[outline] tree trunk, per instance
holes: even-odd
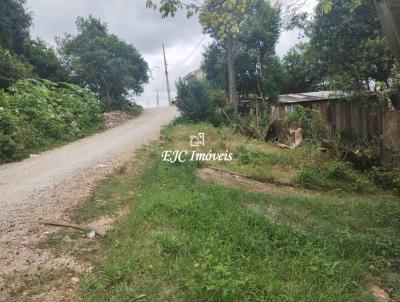
[[[382,27],[383,31],[386,36],[390,46],[393,54],[398,62],[400,63],[400,4],[399,0],[374,0],[375,5]]]
[[[236,79],[234,61],[234,45],[233,36],[232,32],[228,30],[226,44],[226,56],[228,73],[229,91],[229,100],[231,104],[234,108],[235,117],[239,116],[238,115],[238,104],[239,106],[236,84]]]

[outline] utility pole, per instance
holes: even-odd
[[[166,82],[167,86],[168,98],[169,105],[171,105],[172,101],[171,99],[171,95],[169,81],[168,70],[167,66],[167,62],[166,57],[164,44],[162,45],[163,47],[164,62],[165,66]]]
[[[159,102],[159,93],[157,89],[157,103],[158,109],[160,107]]]

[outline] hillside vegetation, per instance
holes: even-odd
[[[102,105],[89,90],[68,83],[54,83],[46,80],[42,81],[27,79],[18,82],[5,91],[0,91],[0,163],[23,159],[27,157],[32,153],[79,138],[103,129],[105,125],[104,121]]]

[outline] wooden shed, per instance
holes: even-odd
[[[295,106],[301,105],[303,107],[319,111],[322,117],[326,123],[331,137],[343,134],[356,137],[376,136],[382,134],[382,110],[381,106],[351,101],[351,95],[346,93],[331,91],[314,92],[280,95],[277,103],[272,106],[271,116],[271,120],[275,120],[279,119],[284,120],[288,118],[289,114],[294,111]]]

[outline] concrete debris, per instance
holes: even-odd
[[[124,112],[120,111],[113,111],[105,113],[106,122],[108,130],[109,129],[114,128],[127,122],[131,119],[130,118],[128,114]]]

